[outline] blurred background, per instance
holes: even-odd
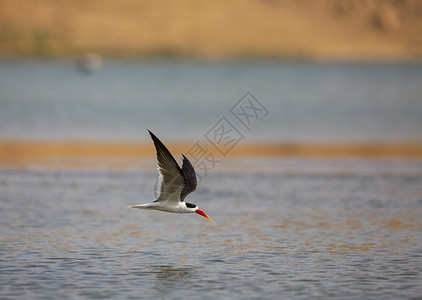
[[[0,0],[0,298],[14,299],[83,298],[210,299],[420,299],[422,275],[422,36],[422,1],[418,0],[119,0]],[[154,184],[157,178],[155,150],[146,129],[156,134],[180,162],[182,152],[194,163],[200,184],[187,201],[198,204],[216,223],[193,214],[174,214],[130,209],[126,206],[152,201]]]
[[[126,0],[117,2],[93,0],[85,1],[51,1],[45,0],[37,2],[2,0],[0,4],[1,36],[1,56],[44,56],[67,57],[94,51],[104,55],[118,57],[177,57],[210,59],[245,58],[270,58],[324,60],[410,60],[421,57],[422,39],[420,34],[422,27],[420,1],[414,0],[399,1],[389,0],[353,0],[347,1],[279,0],[217,1],[210,3],[206,1],[144,1]]]
[[[243,148],[242,154],[303,155],[334,155],[421,155],[422,130],[422,71],[420,62],[422,55],[422,5],[420,1],[331,1],[285,1],[256,0],[223,2],[191,1],[39,1],[35,2],[0,0],[0,136],[2,164],[31,163],[25,159],[41,159],[35,155],[82,156],[107,152],[120,156],[142,154],[141,143],[147,140],[146,127],[168,141],[185,143],[178,148],[182,151],[198,140],[249,91],[269,110],[269,116],[253,125],[252,131],[245,132],[245,140],[233,151],[240,151],[242,145],[260,143],[262,149]],[[286,144],[298,146],[286,148]]]

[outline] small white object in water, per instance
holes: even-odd
[[[93,53],[88,53],[81,58],[78,63],[78,68],[81,72],[88,73],[92,73],[102,67],[103,63],[103,61],[100,55]]]

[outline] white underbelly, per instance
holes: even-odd
[[[193,213],[193,211],[187,210],[184,206],[183,208],[180,204],[172,205],[168,205],[167,203],[163,202],[154,202],[149,205],[148,204],[148,209],[158,210],[161,211],[175,213]]]

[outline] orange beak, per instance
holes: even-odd
[[[206,213],[199,209],[198,209],[194,211],[196,212],[196,213],[206,218],[212,222],[214,223],[214,222]]]

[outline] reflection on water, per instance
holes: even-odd
[[[160,266],[152,268],[152,272],[156,274],[156,283],[155,285],[157,289],[165,290],[172,289],[176,287],[183,288],[186,281],[185,280],[189,279],[195,274],[195,270],[192,266],[182,267],[176,267],[164,265],[160,265]]]
[[[367,160],[243,159],[226,161],[226,169],[217,170],[201,181],[197,191],[188,197],[215,218],[214,224],[196,215],[181,215],[127,209],[127,205],[150,200],[156,173],[151,171],[0,170],[0,298],[55,298],[65,296],[76,298],[113,298],[186,299],[197,298],[206,299],[227,298],[231,299],[320,298],[378,299],[391,298],[416,298],[421,295],[422,263],[422,162],[406,160]]]

